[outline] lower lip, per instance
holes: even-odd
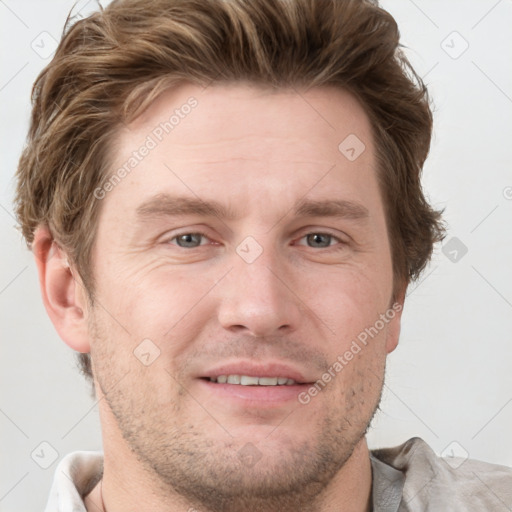
[[[272,406],[276,406],[294,401],[298,403],[298,397],[300,393],[305,391],[311,386],[307,384],[284,385],[278,386],[251,386],[215,383],[204,379],[200,379],[200,383],[207,391],[215,396],[244,402],[253,406],[260,404],[267,407]]]

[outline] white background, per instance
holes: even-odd
[[[512,153],[512,46],[511,42],[512,2],[491,0],[388,0],[382,4],[396,17],[408,55],[420,75],[424,76],[435,102],[435,137],[424,175],[425,188],[435,207],[445,207],[449,230],[447,241],[456,236],[467,248],[467,254],[453,262],[439,249],[419,284],[410,287],[400,345],[388,360],[387,378],[381,408],[369,437],[370,447],[397,445],[414,436],[421,436],[440,454],[455,440],[454,453],[468,453],[469,457],[512,466]],[[72,1],[29,1],[1,0],[0,5],[1,60],[0,91],[1,108],[0,285],[1,380],[0,411],[0,511],[43,510],[57,461],[44,470],[31,459],[31,452],[46,440],[58,453],[58,458],[73,450],[101,449],[97,409],[81,376],[76,372],[74,355],[57,336],[42,306],[34,263],[19,234],[12,214],[13,176],[28,127],[30,87],[38,73],[47,62],[31,47],[32,41],[51,50],[51,37],[58,40]],[[86,15],[95,3],[81,1],[76,8]]]

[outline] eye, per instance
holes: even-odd
[[[323,233],[317,232],[319,233],[311,233],[304,236],[300,240],[306,239],[306,243],[307,243],[309,247],[316,248],[327,248],[331,246],[333,241],[344,243],[340,239],[328,233]]]
[[[167,242],[183,248],[195,248],[205,244],[201,244],[201,239],[207,238],[204,234],[200,233],[183,233],[177,235],[171,239]],[[176,243],[173,242],[176,241]]]

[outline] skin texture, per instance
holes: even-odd
[[[102,493],[105,509],[112,512],[124,510],[185,511],[192,507],[202,511],[270,510],[367,511],[370,505],[371,469],[364,435],[378,406],[382,389],[386,357],[397,345],[400,327],[400,311],[305,405],[297,399],[298,391],[308,390],[351,346],[354,339],[391,307],[393,284],[391,252],[376,171],[370,123],[361,106],[349,93],[331,88],[272,92],[245,84],[216,84],[203,89],[187,83],[162,95],[130,126],[121,128],[112,146],[113,171],[123,165],[160,123],[194,96],[198,103],[98,204],[102,209],[92,258],[96,284],[94,304],[89,303],[75,271],[64,266],[65,253],[53,244],[46,228],[38,228],[34,246],[46,308],[61,337],[75,350],[91,353],[104,440],[105,461]],[[223,365],[253,365],[270,371],[279,363],[306,381],[290,399],[270,387],[267,396],[241,386],[210,384],[204,379]],[[231,210],[232,218],[201,214],[137,216],[137,208],[161,193],[218,202]],[[365,216],[298,216],[293,213],[297,201],[341,200],[356,204]],[[352,162],[337,147],[351,133],[365,144],[365,150]],[[89,511],[102,506],[98,487],[88,498]],[[148,354],[152,364],[144,365],[135,354]],[[189,233],[203,233],[202,237],[177,237]]]

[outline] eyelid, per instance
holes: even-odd
[[[312,225],[313,226],[307,226],[296,231],[300,235],[294,239],[302,238],[305,236],[312,234],[317,234],[328,235],[342,242],[348,243],[352,238],[346,233],[342,231],[335,229],[331,228]]]

